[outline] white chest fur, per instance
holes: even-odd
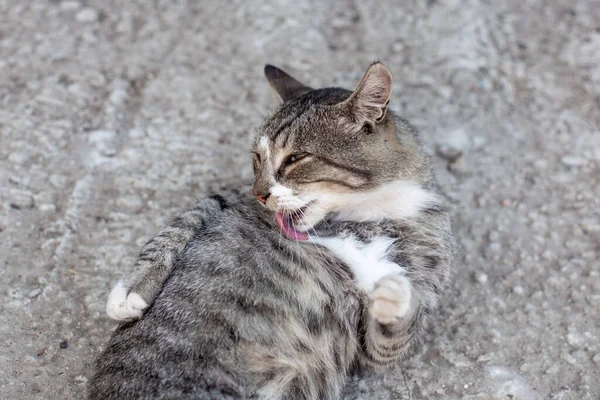
[[[389,260],[388,251],[394,240],[388,237],[379,237],[367,244],[360,242],[353,237],[343,238],[319,238],[311,237],[310,241],[314,243],[322,245],[327,248],[350,267],[356,278],[357,284],[360,288],[368,292],[372,291],[376,282],[386,275],[394,274],[405,275],[405,269],[399,265]]]

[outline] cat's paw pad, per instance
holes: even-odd
[[[138,319],[143,315],[143,311],[148,307],[148,305],[139,294],[134,292],[128,294],[128,290],[120,280],[110,293],[106,307],[106,312],[110,318],[119,321]]]
[[[412,286],[409,280],[405,276],[396,274],[391,274],[385,276],[376,282],[373,290],[369,295],[371,302],[371,314],[376,321],[381,324],[392,324],[407,316],[409,312],[412,295]]]

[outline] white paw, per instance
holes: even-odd
[[[412,285],[406,276],[395,274],[385,276],[376,282],[374,286],[374,290],[369,294],[371,301],[371,314],[378,323],[385,324],[390,324],[398,321],[409,313],[412,294]]]
[[[109,295],[106,307],[106,312],[110,318],[119,321],[138,319],[143,315],[143,311],[149,306],[138,293],[127,293],[127,289],[120,280]]]

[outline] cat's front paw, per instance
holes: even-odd
[[[396,274],[390,274],[383,277],[376,282],[373,290],[369,295],[371,302],[370,312],[373,317],[378,323],[386,325],[395,323],[408,315],[410,310],[413,288],[408,278],[402,275]]]
[[[131,320],[140,318],[143,314],[144,310],[148,307],[148,303],[137,293],[128,291],[130,290],[124,285],[122,281],[119,281],[109,295],[106,307],[106,311],[109,317],[115,320],[120,321]]]

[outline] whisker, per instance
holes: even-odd
[[[299,254],[300,252],[300,245],[298,240],[297,237],[294,237],[294,239],[296,243],[298,250]],[[294,218],[295,219],[299,218],[298,217],[297,211],[292,211],[291,213]]]
[[[322,207],[317,203],[313,203],[315,204],[311,204],[311,208],[313,207],[321,210],[328,211],[323,207]],[[327,219],[323,219],[322,222],[327,225],[328,228],[333,231],[333,230]],[[313,226],[312,230],[316,233],[316,231]]]
[[[323,259],[326,259],[326,255],[324,254],[322,249],[321,246],[315,243],[311,242],[312,245],[316,248],[320,255]],[[306,215],[305,216],[305,211],[301,209],[297,211],[299,212],[302,219],[304,219]],[[317,238],[317,239],[321,239],[320,237],[314,228],[312,228],[308,231],[312,231]],[[310,235],[307,231],[307,233],[310,238]]]
[[[279,231],[278,246],[280,250],[281,248],[281,242],[282,236],[283,234],[281,229],[277,223],[276,218],[277,217],[273,217],[275,218],[275,223],[277,226]]]

